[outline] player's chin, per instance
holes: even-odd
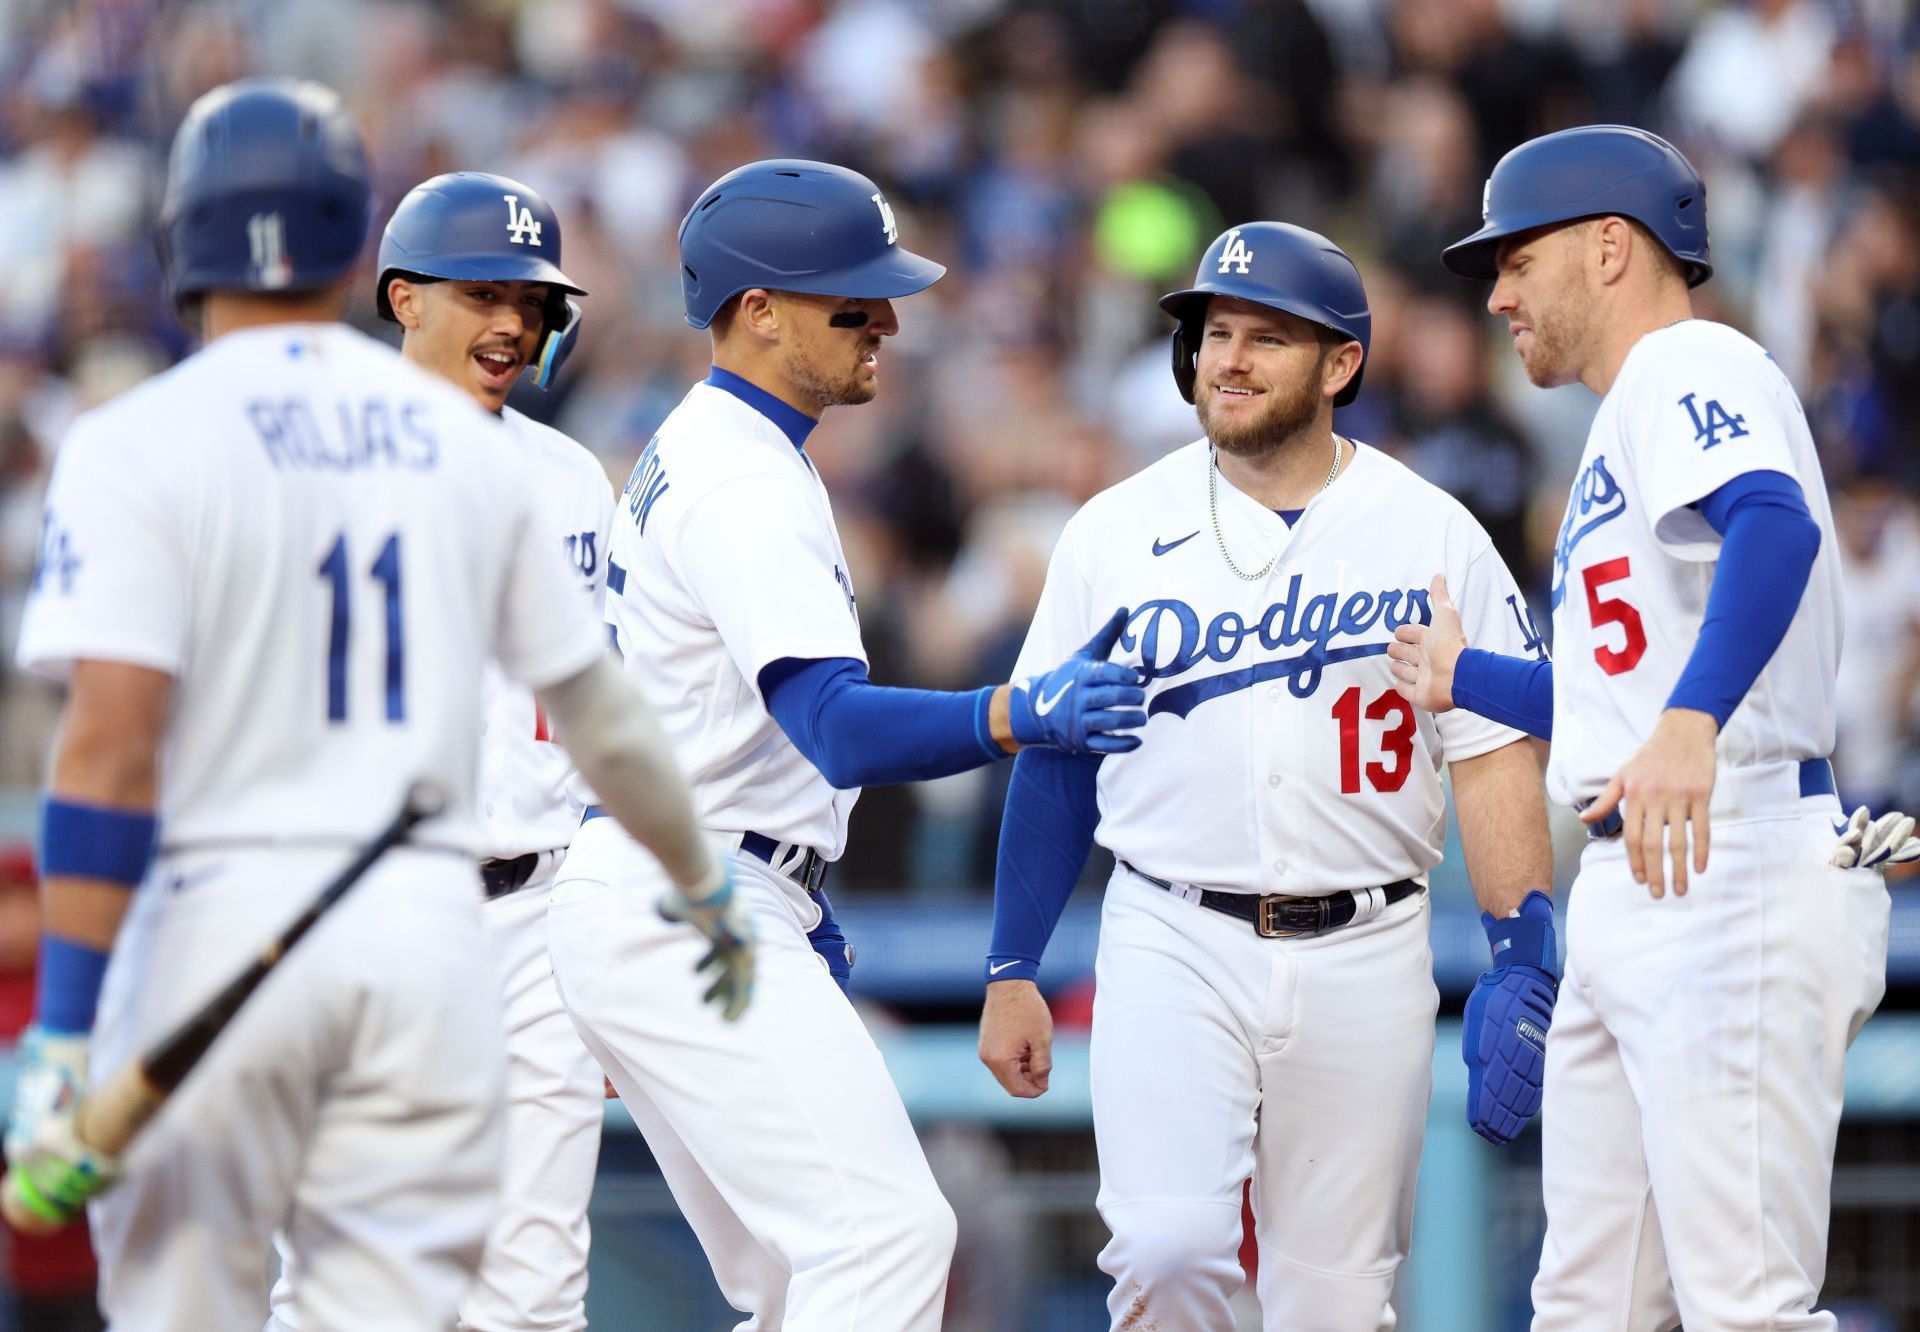
[[[877,374],[870,365],[863,365],[842,387],[837,399],[841,405],[856,405],[870,402],[876,397],[879,385]]]

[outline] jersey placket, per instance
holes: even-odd
[[[1300,856],[1306,799],[1300,756],[1309,743],[1302,701],[1294,697],[1284,677],[1257,682],[1242,694],[1249,737],[1248,774],[1254,858],[1244,887],[1258,892],[1299,892],[1301,880]],[[1241,616],[1248,636],[1240,659],[1250,665],[1285,658],[1300,649],[1285,645],[1270,649],[1259,639],[1259,627],[1269,608],[1283,595],[1301,563],[1293,548],[1310,518],[1304,513],[1293,527],[1237,489],[1221,485],[1222,528],[1236,563],[1251,568],[1273,561],[1266,578],[1257,583],[1239,583],[1244,592],[1233,609]]]

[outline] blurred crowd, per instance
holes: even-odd
[[[1920,23],[1905,0],[363,0],[6,0],[0,15],[0,643],[7,656],[37,552],[40,493],[67,422],[190,350],[160,294],[150,231],[172,127],[197,94],[244,73],[300,73],[340,88],[366,130],[381,213],[422,178],[449,169],[495,170],[535,185],[560,213],[568,272],[590,290],[583,344],[554,392],[515,399],[598,452],[616,482],[707,360],[707,340],[682,324],[673,234],[701,186],[738,163],[769,156],[822,157],[867,171],[889,191],[904,242],[951,267],[930,293],[903,302],[876,404],[832,412],[808,449],[832,488],[878,681],[953,688],[1006,677],[1061,525],[1080,501],[1199,433],[1168,372],[1167,322],[1154,297],[1187,282],[1206,242],[1232,222],[1273,217],[1324,230],[1357,258],[1376,320],[1364,392],[1336,427],[1395,455],[1466,502],[1490,531],[1546,622],[1547,559],[1595,398],[1579,386],[1543,393],[1527,385],[1478,289],[1441,270],[1439,248],[1478,225],[1482,182],[1499,154],[1530,135],[1581,123],[1624,120],[1672,137],[1707,176],[1716,274],[1696,305],[1760,338],[1800,389],[1822,450],[1846,555],[1848,598],[1838,767],[1848,801],[1920,803],[1920,509]],[[937,891],[987,882],[1003,772],[866,796],[840,882]],[[44,688],[0,673],[0,788],[37,781],[53,707]],[[375,334],[370,270],[351,317]]]

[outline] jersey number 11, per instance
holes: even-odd
[[[343,723],[347,718],[348,655],[351,632],[351,569],[345,533],[338,536],[316,572],[329,583],[332,596],[327,669],[327,715],[330,723]],[[370,577],[383,586],[386,639],[385,666],[385,719],[391,724],[405,721],[404,622],[401,605],[401,547],[398,533],[388,535],[370,569]]]

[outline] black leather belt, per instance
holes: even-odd
[[[740,845],[741,849],[799,883],[808,893],[817,893],[822,889],[830,862],[816,850],[809,848],[793,863],[782,869],[778,863],[782,846],[786,845],[757,832],[748,831],[743,834]],[[597,806],[588,806],[583,813],[582,823],[605,817],[605,811]]]
[[[1836,785],[1830,761],[1824,758],[1800,761],[1798,769],[1799,793],[1801,797],[1837,794]],[[1620,805],[1616,805],[1613,811],[1595,823],[1587,825],[1586,834],[1589,840],[1598,841],[1610,840],[1620,835],[1624,827],[1624,819]],[[1594,802],[1590,800],[1576,804],[1576,811],[1583,811]]]
[[[487,901],[516,892],[527,884],[538,867],[542,852],[531,852],[521,856],[509,859],[491,859],[482,862],[480,867]]]
[[[1310,936],[1342,927],[1353,921],[1359,905],[1352,891],[1342,889],[1326,896],[1266,895],[1206,890],[1199,891],[1198,905],[1251,923],[1260,937],[1279,938]],[[1381,886],[1387,906],[1424,890],[1424,885],[1404,879]],[[1143,872],[1121,860],[1123,869],[1168,892],[1181,891],[1175,884]]]

